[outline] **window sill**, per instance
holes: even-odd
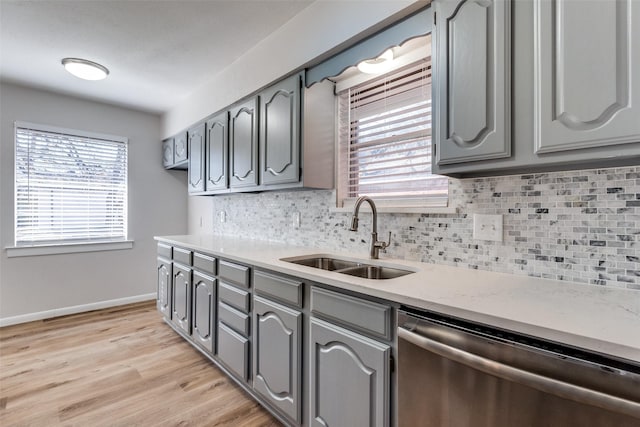
[[[65,254],[91,252],[118,250],[130,249],[133,248],[134,240],[126,240],[124,241],[89,243],[66,244],[23,246],[6,247],[7,257],[11,258],[13,257],[36,256],[44,255]]]
[[[432,206],[428,207],[404,207],[382,206],[376,206],[377,212],[382,213],[416,214],[455,214],[457,211],[455,207],[436,207]],[[353,206],[347,206],[345,207],[334,207],[330,208],[330,212],[341,213],[353,213]],[[366,212],[371,210],[368,204],[362,204],[360,210]]]

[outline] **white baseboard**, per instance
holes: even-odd
[[[0,327],[23,323],[73,314],[95,310],[123,305],[150,300],[156,299],[156,293],[150,293],[141,295],[105,301],[55,309],[5,318],[0,318]]]

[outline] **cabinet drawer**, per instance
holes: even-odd
[[[246,288],[249,288],[250,271],[249,267],[232,263],[225,261],[221,260],[219,263],[219,270],[218,274],[221,279],[226,280]]]
[[[202,254],[198,253],[193,253],[193,267],[198,270],[215,275],[216,275],[216,258]]]
[[[247,336],[249,335],[250,316],[235,309],[221,301],[218,303],[218,315],[219,321],[232,328],[237,332]]]
[[[233,331],[222,323],[218,323],[218,357],[230,370],[234,372],[244,380],[248,380],[249,345],[249,341],[245,338]]]
[[[173,259],[177,262],[181,263],[185,265],[190,266],[192,265],[192,252],[188,250],[180,248],[173,248]]]
[[[250,298],[249,293],[245,291],[228,284],[220,282],[218,291],[219,299],[220,300],[233,307],[246,313],[250,312],[249,311],[250,303]]]
[[[157,254],[160,258],[161,257],[169,259],[172,259],[173,250],[172,246],[166,244],[160,243],[158,243],[157,248]]]
[[[391,308],[388,306],[337,293],[319,288],[313,287],[311,290],[311,309],[312,313],[352,328],[369,333],[382,338],[389,340],[391,339]]]
[[[257,293],[283,302],[292,304],[298,307],[302,307],[302,282],[297,281],[260,271],[254,271],[254,288]]]

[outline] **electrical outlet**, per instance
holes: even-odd
[[[488,214],[473,214],[473,238],[476,240],[481,240],[501,242],[503,241],[503,216],[499,214],[492,215]]]
[[[220,223],[226,223],[227,219],[227,215],[225,210],[219,212],[219,217]]]
[[[292,225],[294,229],[299,229],[300,227],[301,219],[301,215],[299,211],[294,211],[292,215]]]

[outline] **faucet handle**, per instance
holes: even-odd
[[[386,253],[386,248],[390,246],[391,242],[391,231],[389,232],[388,241],[386,242],[381,242],[381,247],[382,251]]]

